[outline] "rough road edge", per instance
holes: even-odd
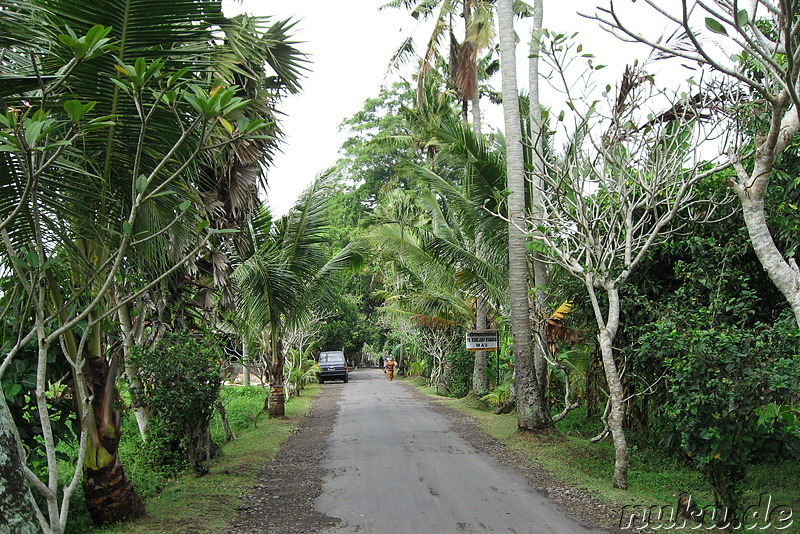
[[[313,401],[308,412],[300,421],[290,437],[283,443],[280,450],[259,475],[257,482],[243,499],[243,504],[237,508],[237,515],[230,525],[229,534],[240,534],[284,533],[289,534],[316,533],[338,524],[341,520],[319,513],[315,508],[315,500],[321,493],[326,471],[321,465],[328,446],[328,437],[331,433],[337,415],[341,388],[324,387]]]

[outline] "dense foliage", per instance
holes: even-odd
[[[133,363],[138,366],[144,388],[140,394],[151,412],[148,446],[157,452],[156,463],[181,466],[186,461],[195,471],[202,472],[206,469],[200,461],[210,459],[213,445],[210,439],[209,423],[213,415],[222,382],[220,364],[222,353],[220,346],[211,337],[181,333],[166,335],[153,350],[136,347],[131,356]]]
[[[667,401],[663,409],[669,438],[666,442],[681,451],[689,462],[708,477],[718,504],[733,510],[740,509],[745,475],[749,467],[758,460],[796,457],[800,449],[800,436],[797,425],[787,425],[788,420],[781,417],[785,412],[775,408],[783,405],[796,394],[800,373],[800,337],[791,324],[784,320],[774,324],[755,323],[750,331],[732,327],[690,323],[677,324],[666,321],[653,325],[651,331],[642,337],[639,352],[664,361],[667,374]]]

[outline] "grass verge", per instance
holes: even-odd
[[[311,384],[303,390],[302,396],[292,398],[286,405],[286,417],[282,419],[261,418],[252,407],[263,402],[263,395],[246,405],[251,409],[237,408],[235,399],[227,406],[228,414],[237,437],[234,441],[222,444],[222,455],[211,462],[209,473],[201,477],[191,474],[184,474],[165,484],[159,493],[146,499],[147,517],[131,522],[110,526],[93,532],[108,534],[180,534],[209,534],[227,531],[239,505],[244,492],[253,485],[259,472],[278,452],[282,444],[310,408],[312,400],[319,393],[319,385]],[[212,436],[219,424],[212,422]],[[243,425],[247,425],[247,429],[236,431]]]

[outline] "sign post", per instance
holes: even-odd
[[[494,329],[485,329],[483,330],[472,330],[466,332],[466,351],[498,351],[498,330]]]

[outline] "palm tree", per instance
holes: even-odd
[[[438,195],[447,215],[447,225],[439,225],[447,231],[436,231],[434,239],[430,245],[436,257],[456,266],[455,285],[475,295],[476,329],[486,328],[486,309],[490,303],[498,310],[504,301],[507,288],[507,224],[493,214],[504,212],[501,201],[505,187],[505,164],[502,147],[492,148],[463,124],[443,124],[437,134],[442,141],[442,156],[456,168],[463,171],[457,184],[421,167],[412,168],[417,176]],[[483,396],[488,392],[488,377],[486,373],[486,351],[476,351],[471,388],[476,395]]]
[[[304,320],[317,306],[333,296],[337,273],[360,265],[360,257],[356,252],[356,244],[352,244],[330,257],[326,257],[328,222],[325,207],[332,183],[331,172],[320,176],[304,193],[291,211],[279,220],[273,221],[268,209],[262,207],[253,219],[250,232],[252,249],[233,273],[239,288],[241,317],[247,337],[258,341],[266,364],[270,387],[266,408],[271,417],[282,417],[284,413],[284,337],[288,329]]]
[[[414,18],[426,20],[432,16],[437,6],[439,9],[431,36],[427,44],[423,60],[418,73],[418,107],[422,109],[428,98],[423,100],[422,94],[430,90],[430,79],[437,59],[441,57],[440,50],[445,36],[449,37],[449,59],[447,63],[451,80],[462,103],[462,122],[468,124],[468,102],[472,103],[472,131],[477,138],[481,135],[481,118],[479,77],[489,77],[492,62],[478,60],[481,51],[490,47],[494,38],[493,10],[492,2],[484,0],[464,0],[460,2],[449,0],[413,2],[409,0],[394,0],[383,7],[403,7],[409,10]],[[480,395],[485,394],[488,383],[485,379],[484,364],[486,352],[477,351],[473,384]],[[487,303],[480,289],[476,294],[475,328],[482,329],[486,327],[487,315]],[[460,15],[464,21],[464,41],[459,43],[453,31],[452,17],[458,14],[460,5]],[[414,49],[409,40],[400,47],[392,62],[402,61]]]
[[[441,253],[452,256],[453,250],[459,248],[454,235],[459,229],[451,227],[437,200],[430,191],[414,194],[394,189],[375,210],[375,223],[365,235],[365,239],[383,260],[382,265],[387,272],[385,277],[394,281],[384,292],[383,314],[402,331],[413,335],[421,344],[424,351],[433,358],[429,383],[437,388],[443,376],[444,356],[452,351],[461,339],[464,329],[470,325],[473,316],[468,295],[456,284],[456,268]],[[422,174],[431,172],[418,165],[415,172]]]
[[[552,423],[544,401],[543,393],[537,378],[533,358],[532,334],[530,323],[530,309],[528,299],[528,273],[526,241],[522,230],[525,212],[525,189],[524,158],[522,140],[516,70],[515,38],[511,0],[498,0],[498,16],[500,40],[504,119],[507,142],[508,214],[509,266],[509,290],[511,309],[517,400],[518,427],[522,430],[534,430],[549,427]]]
[[[435,70],[437,62],[444,57],[442,49],[448,50],[446,64],[450,79],[462,104],[462,120],[468,124],[468,103],[472,103],[472,120],[476,133],[480,131],[480,92],[478,86],[479,74],[478,70],[480,52],[491,45],[494,36],[493,13],[492,2],[485,0],[392,0],[381,8],[404,8],[417,20],[434,20],[433,30],[426,44],[418,74],[418,95],[422,94],[429,75]],[[413,42],[409,36],[401,45],[392,60],[392,64],[399,64],[407,60],[409,55],[413,53]],[[460,43],[455,35],[453,20],[455,16],[464,20],[464,40]],[[418,106],[422,107],[422,99]]]
[[[544,135],[546,131],[540,98],[539,83],[539,61],[543,15],[543,0],[534,0],[532,33],[529,66],[529,139],[531,166],[530,178],[531,182],[530,195],[531,214],[535,217],[544,217],[543,201],[541,197],[544,190],[542,186],[543,182],[545,149]],[[540,253],[535,250],[532,257],[533,283],[535,289],[533,313],[535,326],[534,337],[536,341],[533,348],[534,367],[541,397],[535,402],[543,404],[546,402],[544,397],[547,380],[547,365],[544,353],[546,349],[545,345],[547,324],[547,296],[545,287],[549,281],[548,267]]]
[[[276,106],[284,94],[297,92],[305,61],[288,34],[294,23],[252,17],[242,14],[220,23],[226,39],[218,43],[220,59],[212,65],[216,75],[230,85],[238,88],[237,95],[250,100],[246,116],[241,112],[234,113],[226,123],[226,129],[232,128],[232,122],[261,118],[265,126],[257,137],[240,138],[233,143],[224,143],[226,132],[220,131],[218,150],[203,153],[197,207],[211,227],[225,233],[246,227],[250,216],[259,204],[258,192],[266,189],[264,168],[269,166],[281,136],[279,125],[274,119]],[[235,304],[235,289],[232,280],[231,254],[246,251],[247,239],[243,232],[213,234],[208,245],[192,261],[192,268],[182,268],[137,301],[139,316],[133,321],[127,306],[120,309],[120,321],[126,331],[126,348],[138,343],[154,346],[166,330],[178,328],[203,329],[210,325],[213,330],[219,310],[230,310]],[[131,384],[132,406],[145,440],[149,412],[136,394],[140,389],[137,371],[126,357],[126,375]],[[269,66],[272,73],[265,72],[264,63]],[[192,229],[184,229],[181,234],[191,233]],[[146,337],[145,324],[150,326]]]

